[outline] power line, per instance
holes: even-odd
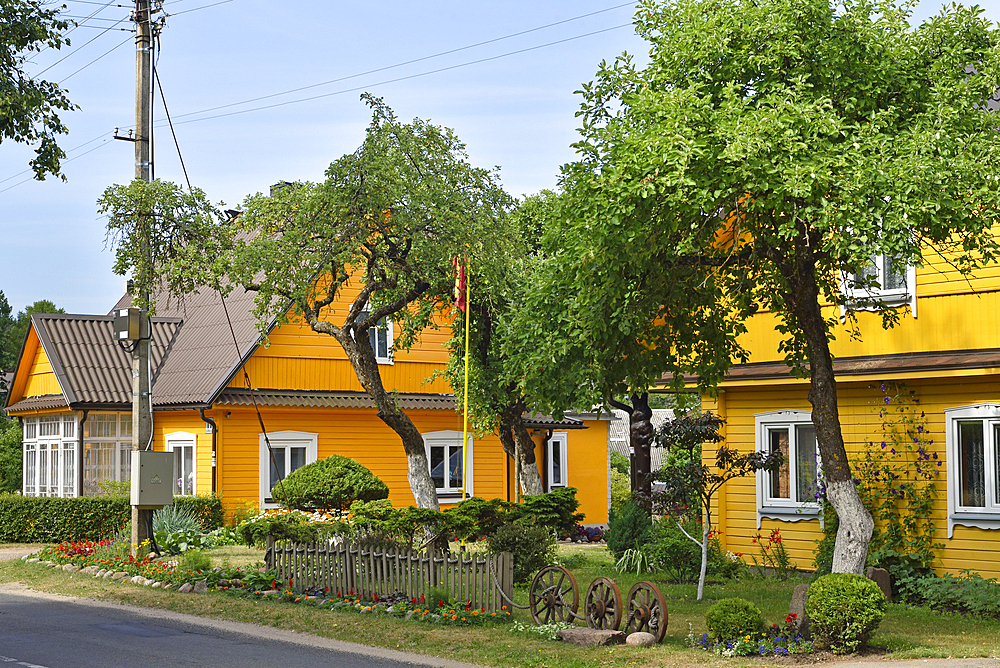
[[[433,70],[365,85],[298,99],[268,105],[181,121],[176,124],[191,123],[242,114],[274,108],[372,88],[452,70],[499,59],[506,57],[536,50],[631,26],[633,24],[627,23],[539,45],[462,63]],[[207,111],[191,112],[183,116],[188,116],[206,112]]]
[[[84,44],[78,47],[54,63],[53,63],[43,70],[34,75],[34,77],[39,77],[71,56],[95,41],[108,32],[115,28],[120,22],[127,20],[128,17],[120,19],[116,24],[106,28],[100,33]]]
[[[131,35],[123,41],[69,75],[58,82],[60,86],[66,81],[85,69],[94,64],[133,39]]]
[[[635,4],[635,0],[600,10],[495,38],[394,64],[354,74],[315,84],[300,87],[293,89],[201,110],[177,115],[177,119],[259,101],[344,81],[363,76],[393,69],[435,58],[479,47],[567,23]]]
[[[166,13],[167,16],[176,16],[187,13],[192,12],[211,7],[212,7],[234,1],[232,0],[221,0],[220,2],[216,2],[212,4],[202,6],[174,13]]]
[[[107,145],[112,140],[108,137],[104,142],[76,156],[62,161],[62,165],[82,157]],[[0,193],[2,193],[34,180],[33,176],[1,190]],[[15,177],[10,177],[4,181],[14,178],[19,175],[15,175]]]

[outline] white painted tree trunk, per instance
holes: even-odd
[[[703,601],[704,590],[707,572],[708,548],[708,543],[711,527],[709,522],[704,523],[701,545],[701,563],[699,580],[697,594],[697,601]]]
[[[833,558],[832,572],[864,574],[869,542],[871,538],[874,526],[873,520],[861,501],[852,480],[827,482],[827,498],[837,512],[839,523]]]

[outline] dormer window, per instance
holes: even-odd
[[[916,282],[915,267],[906,265],[901,258],[883,255],[874,255],[859,270],[844,272],[844,293],[847,298],[846,309],[872,310],[881,305],[890,307],[910,305],[912,317],[916,317]]]

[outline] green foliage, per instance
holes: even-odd
[[[61,162],[65,157],[65,153],[57,144],[55,136],[69,132],[56,112],[76,110],[58,84],[32,77],[27,71],[34,62],[34,54],[49,48],[58,49],[71,43],[64,36],[71,24],[59,16],[64,7],[50,7],[40,0],[3,0],[0,4],[0,49],[4,55],[0,62],[0,79],[3,83],[4,120],[0,125],[0,142],[7,140],[35,147],[35,157],[29,163],[36,179],[43,180],[48,175],[61,176]]]
[[[579,502],[576,498],[576,487],[563,487],[538,495],[524,495],[522,503],[514,506],[513,510],[515,517],[526,517],[554,532],[571,532],[574,527],[585,519],[585,514],[575,512],[579,506]]]
[[[267,537],[271,536],[278,540],[288,540],[298,543],[316,543],[318,539],[318,530],[302,512],[289,512],[278,515],[260,515],[240,523],[236,528],[246,545],[261,547],[265,546]]]
[[[662,573],[667,580],[677,583],[687,583],[696,582],[700,576],[701,553],[700,546],[683,534],[672,518],[665,518],[654,523],[649,542],[645,545],[644,550],[656,570]],[[687,531],[696,537],[701,534],[701,526],[691,521]]]
[[[837,532],[839,528],[839,519],[831,503],[823,503],[824,518],[823,529],[823,536],[816,541],[816,548],[814,554],[814,578],[828,574],[832,571],[833,557]]]
[[[189,508],[183,507],[175,504],[162,507],[153,513],[152,521],[154,533],[159,532],[171,533],[185,531],[200,533],[202,529],[201,524]]]
[[[214,542],[199,531],[187,529],[174,531],[154,531],[154,535],[157,545],[163,554],[182,554],[189,550],[199,550],[214,546]]]
[[[705,619],[710,637],[716,641],[725,641],[732,640],[749,635],[759,637],[764,627],[762,612],[752,603],[740,598],[729,598],[718,601],[707,611]]]
[[[3,372],[12,369],[16,366],[18,351],[11,350],[17,345],[19,349],[20,343],[13,344],[13,330],[15,322],[12,316],[12,309],[4,293],[0,289],[0,404],[5,403],[1,400],[5,398],[7,389],[4,385]]]
[[[212,566],[208,556],[198,549],[192,549],[184,552],[177,567],[182,570],[201,571],[206,571]]]
[[[175,496],[173,506],[178,509],[185,509],[195,518],[202,532],[210,532],[224,525],[224,508],[221,494],[200,494],[193,496]]]
[[[490,553],[511,552],[514,560],[514,584],[522,584],[530,581],[534,573],[555,560],[556,542],[551,530],[526,520],[519,520],[508,523],[501,527],[491,536],[487,538],[487,546]]]
[[[775,528],[771,532],[766,542],[759,533],[752,539],[752,543],[757,546],[759,556],[751,553],[752,564],[759,576],[766,577],[768,569],[780,580],[786,580],[796,567],[795,563],[791,561],[779,529]]]
[[[122,530],[131,514],[128,499],[119,497],[86,497],[68,498],[24,497],[12,494],[0,494],[0,542],[51,542],[89,540],[95,541],[114,536]]]
[[[647,512],[640,506],[634,503],[629,503],[620,514],[616,514],[609,524],[609,529],[605,535],[605,539],[609,550],[616,560],[620,559],[626,549],[640,549],[649,542],[652,528],[652,522]]]
[[[458,539],[468,541],[473,541],[492,535],[510,519],[510,514],[514,506],[499,499],[486,500],[476,497],[471,497],[458,504],[443,511],[448,529],[448,533]]]
[[[836,653],[852,653],[867,643],[883,618],[887,607],[885,596],[874,582],[860,575],[845,573],[833,573],[819,578],[810,586],[807,607],[811,631],[818,646],[828,647]]]
[[[0,493],[19,493],[22,486],[22,429],[18,420],[6,420],[0,415]],[[4,396],[4,391],[0,387],[0,404]]]
[[[635,573],[635,575],[641,575],[651,572],[654,568],[650,561],[650,559],[642,549],[625,549],[622,555],[616,562],[614,567],[618,572],[627,573]]]
[[[944,612],[968,614],[991,619],[1000,619],[1000,583],[995,579],[985,579],[974,571],[962,571],[959,576],[948,574],[938,577],[933,575],[920,577],[903,578],[895,583],[899,588],[900,598],[909,605],[924,605]]]
[[[241,536],[234,528],[223,526],[215,529],[208,534],[207,538],[213,546],[229,546],[242,544]]]
[[[617,451],[613,450],[610,454],[610,465],[612,470],[615,470],[624,475],[629,477],[631,468],[629,459]]]
[[[943,544],[934,542],[935,525],[932,516],[936,494],[936,481],[940,476],[943,463],[929,448],[933,443],[928,434],[928,421],[915,392],[901,383],[882,383],[878,388],[873,410],[877,410],[881,425],[881,437],[867,441],[861,458],[853,463],[859,495],[876,523],[869,549],[869,563],[888,570],[895,579],[931,574],[936,551],[944,548]]]
[[[354,460],[336,454],[298,468],[292,472],[271,490],[271,496],[288,508],[340,512],[347,510],[355,500],[370,501],[388,498],[389,492],[388,486],[368,469]]]
[[[238,504],[233,511],[232,515],[229,520],[228,525],[234,528],[242,522],[249,519],[253,518],[261,513],[260,507],[258,503],[250,501],[246,501]]]
[[[110,496],[130,497],[130,481],[124,480],[103,479],[98,482],[101,495]]]
[[[5,341],[0,342],[6,347],[6,353],[11,362],[11,370],[17,363],[19,354],[30,325],[31,314],[65,313],[64,309],[56,307],[52,301],[42,299],[37,301],[18,312],[15,320],[7,333]]]
[[[629,475],[621,473],[619,470],[612,468],[610,472],[610,477],[609,482],[611,489],[611,498],[610,517],[621,513],[625,507],[631,500],[631,480]]]

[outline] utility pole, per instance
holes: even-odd
[[[152,33],[150,0],[135,0],[134,20],[136,25],[136,45],[135,142],[135,180],[151,181],[151,161],[152,113],[151,104],[152,82]],[[151,444],[152,420],[152,404],[150,374],[150,323],[147,310],[143,309],[140,313],[139,339],[134,344],[132,355],[132,451],[144,450]],[[144,541],[151,539],[151,509],[131,505],[131,540],[133,554]],[[148,248],[143,248],[147,257],[137,260],[136,265],[141,267],[148,260]],[[140,473],[134,465],[131,471],[131,476],[134,480]]]

